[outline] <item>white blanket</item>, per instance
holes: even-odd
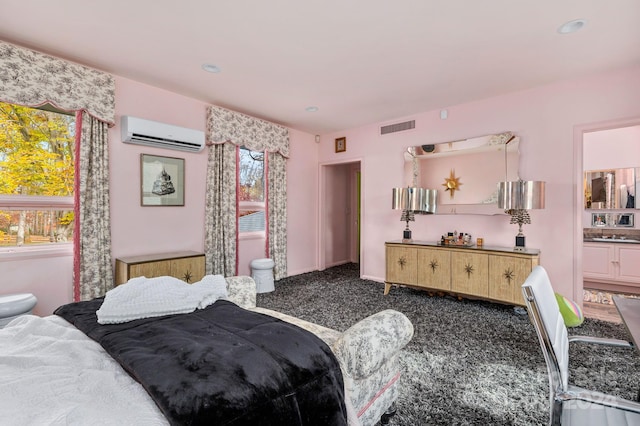
[[[45,425],[111,425],[115,426],[130,425],[150,426],[167,425],[167,421],[143,387],[129,376],[104,350],[101,346],[60,317],[54,316],[43,318],[32,316],[23,316],[12,321],[10,325],[0,331],[0,423],[4,426]]]
[[[173,277],[165,276],[153,278],[137,277],[107,292],[101,308],[97,311],[98,323],[105,324],[123,323],[137,319],[156,317],[165,315],[189,313],[198,309],[202,309],[212,304],[218,299],[227,298],[226,281],[222,275],[207,275],[200,281],[189,285],[183,281]]]

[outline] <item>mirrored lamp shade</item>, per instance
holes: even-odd
[[[505,210],[521,210],[544,209],[545,205],[545,181],[525,181],[519,180],[517,181],[498,182],[498,208]]]
[[[392,199],[392,209],[408,210],[420,213],[435,213],[436,209],[436,203],[437,191],[423,188],[411,187],[405,187],[401,188],[393,188]]]

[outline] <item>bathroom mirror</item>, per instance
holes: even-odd
[[[428,145],[409,146],[404,153],[404,166],[405,185],[438,190],[436,214],[505,214],[497,205],[497,183],[506,179],[510,181],[518,180],[519,154],[519,138],[509,131],[503,133],[487,135],[461,140]]]
[[[640,168],[622,168],[618,169],[596,170],[585,171],[584,175],[584,204],[586,209],[593,209],[597,210],[606,209],[633,209],[640,208],[640,203],[636,201],[636,187],[640,178]]]

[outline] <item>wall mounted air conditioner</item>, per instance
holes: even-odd
[[[122,142],[183,151],[198,152],[204,148],[205,142],[204,132],[196,130],[128,116],[121,116],[121,126]]]

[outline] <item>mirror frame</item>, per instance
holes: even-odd
[[[406,148],[403,154],[404,158],[404,166],[405,186],[418,186],[438,191],[436,214],[462,214],[503,215],[507,213],[498,207],[498,183],[504,180],[513,181],[519,179],[519,148],[520,138],[511,132],[502,132],[461,140],[427,145],[411,146]],[[479,202],[473,203],[464,203],[452,202],[456,190],[465,190],[456,184],[447,185],[451,179],[456,180],[454,171],[456,160],[460,161],[461,156],[470,156],[474,155],[479,158],[495,152],[497,156],[495,160],[494,170],[500,168],[495,174],[495,184],[493,192],[487,187],[487,196]],[[449,159],[454,167],[450,167],[452,172],[442,176],[442,182],[425,181],[422,172],[427,166],[423,164],[430,159]],[[477,182],[481,174],[486,175],[487,169],[480,166],[465,168],[465,182]],[[474,161],[465,157],[465,163]],[[464,181],[459,184],[464,185]],[[506,156],[508,152],[508,161]]]

